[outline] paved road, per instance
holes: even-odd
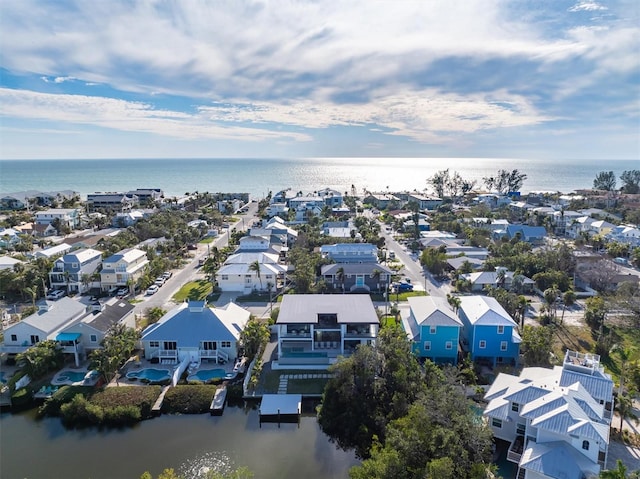
[[[223,248],[228,245],[229,238],[229,234],[235,231],[245,231],[250,228],[256,217],[258,203],[249,203],[247,212],[240,215],[233,215],[239,220],[233,224],[231,224],[211,243],[207,244],[197,243],[197,250],[192,251],[193,255],[189,261],[182,269],[173,271],[173,276],[160,288],[158,292],[151,296],[147,296],[143,293],[136,296],[136,299],[143,301],[135,305],[134,314],[143,314],[148,308],[159,307],[169,311],[175,304],[171,299],[176,292],[186,283],[198,279],[204,278],[199,268],[199,260],[207,255],[210,248],[214,247]]]

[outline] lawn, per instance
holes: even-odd
[[[213,291],[213,286],[211,282],[206,280],[199,280],[186,283],[180,289],[173,297],[173,301],[179,303],[183,302],[187,299],[192,300],[205,300]]]
[[[210,237],[206,237],[200,240],[199,243],[202,244],[208,244],[213,242],[216,238],[211,236]]]
[[[277,394],[281,375],[323,374],[327,371],[319,370],[286,370],[273,370],[265,372],[261,375],[260,382],[258,386],[259,390],[266,394]],[[315,379],[293,379],[289,378],[287,386],[287,393],[292,394],[322,394],[328,379],[313,378]]]
[[[395,302],[406,301],[408,297],[417,296],[425,296],[428,294],[424,291],[412,291],[410,292],[404,292],[396,294],[397,293],[389,293],[389,302]],[[379,293],[371,294],[371,300],[377,302],[381,302],[385,301],[384,295]]]

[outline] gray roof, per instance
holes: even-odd
[[[515,322],[498,302],[495,298],[475,295],[476,296],[464,296],[460,297],[460,310],[464,311],[469,321],[473,325],[483,325],[498,326],[500,325],[518,327]]]
[[[473,269],[477,269],[483,266],[485,261],[480,259],[466,256],[460,256],[458,257],[448,258],[447,262],[453,269],[457,270],[462,267],[465,262],[467,262],[471,265]]]
[[[520,463],[520,467],[543,474],[547,477],[553,477],[569,479],[581,479],[585,476],[585,472],[590,471],[594,466],[587,458],[566,443],[562,441],[543,443],[539,444],[530,440],[529,445],[523,454]]]
[[[48,334],[50,334],[81,314],[86,310],[85,305],[69,297],[63,297],[56,301],[47,301],[48,310],[41,310],[25,318],[23,322],[39,329]]]
[[[407,299],[416,322],[421,325],[434,326],[462,326],[462,322],[451,309],[446,299],[432,296],[414,296]]]
[[[559,385],[562,387],[569,386],[577,382],[579,382],[589,393],[593,398],[600,400],[610,401],[612,397],[614,384],[611,379],[598,375],[588,375],[566,369],[563,368],[560,378]]]
[[[112,326],[118,323],[129,314],[134,309],[134,305],[126,301],[119,301],[112,305],[106,305],[102,311],[93,314],[90,319],[84,321],[87,325],[99,331],[105,332]]]
[[[198,347],[201,341],[236,341],[249,318],[250,312],[232,303],[220,308],[210,308],[203,302],[196,302],[192,301],[178,306],[168,313],[158,322],[148,327],[143,333],[142,341],[176,341],[179,347]]]
[[[284,295],[277,322],[279,324],[316,324],[318,320],[318,314],[336,314],[338,324],[351,323],[378,324],[379,320],[370,297],[366,295],[324,295],[302,294],[300,295]]]

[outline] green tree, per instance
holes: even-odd
[[[32,306],[35,310],[36,308],[36,300],[38,293],[38,289],[36,285],[24,288],[24,290],[31,298],[32,302]]]
[[[264,345],[268,342],[270,335],[268,325],[252,316],[240,334],[240,342],[244,348],[245,356],[251,361],[261,350]]]
[[[160,307],[154,307],[150,308],[147,308],[145,312],[149,325],[155,323],[159,320],[165,315],[167,311]]]
[[[521,348],[523,352],[525,362],[527,366],[549,366],[549,354],[552,344],[552,330],[545,326],[537,326],[525,325],[522,334],[522,341]]]
[[[616,177],[613,171],[600,171],[596,176],[593,183],[593,188],[597,190],[611,191],[615,190],[616,184]]]
[[[575,293],[572,289],[568,289],[563,295],[563,305],[561,319],[561,325],[563,322],[564,316],[566,308],[571,306],[575,304],[577,297]]]
[[[59,369],[64,364],[64,357],[61,349],[57,342],[50,340],[45,340],[34,345],[22,353],[19,353],[16,357],[16,362],[20,369],[33,380],[38,379],[50,372]]]
[[[636,194],[640,193],[640,170],[626,170],[620,175],[620,179],[623,183],[622,188],[622,192],[630,194]]]
[[[615,401],[615,411],[619,413],[620,419],[620,431],[622,431],[623,425],[624,420],[629,419],[633,420],[637,425],[639,421],[638,416],[634,413],[633,406],[633,402],[632,398],[625,394],[621,394],[623,395],[618,395]]]
[[[608,309],[604,300],[601,296],[594,296],[586,300],[584,318],[587,325],[593,330],[602,329]]]
[[[109,329],[105,335],[101,343],[102,347],[93,351],[90,355],[90,368],[98,371],[107,383],[115,376],[117,371],[131,355],[135,348],[140,335],[133,329],[128,327],[123,324],[116,324]]]

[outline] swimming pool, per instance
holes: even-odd
[[[136,371],[131,371],[126,374],[127,379],[145,379],[152,382],[158,382],[170,379],[171,377],[171,372],[167,369],[146,368]]]
[[[52,381],[53,384],[73,384],[78,383],[91,384],[95,382],[99,376],[98,372],[94,370],[89,372],[85,371],[81,371],[63,370],[56,374]]]
[[[237,375],[234,373],[226,373],[225,369],[218,368],[217,369],[201,370],[187,377],[187,381],[200,381],[205,382],[218,380],[225,379],[232,379]]]

